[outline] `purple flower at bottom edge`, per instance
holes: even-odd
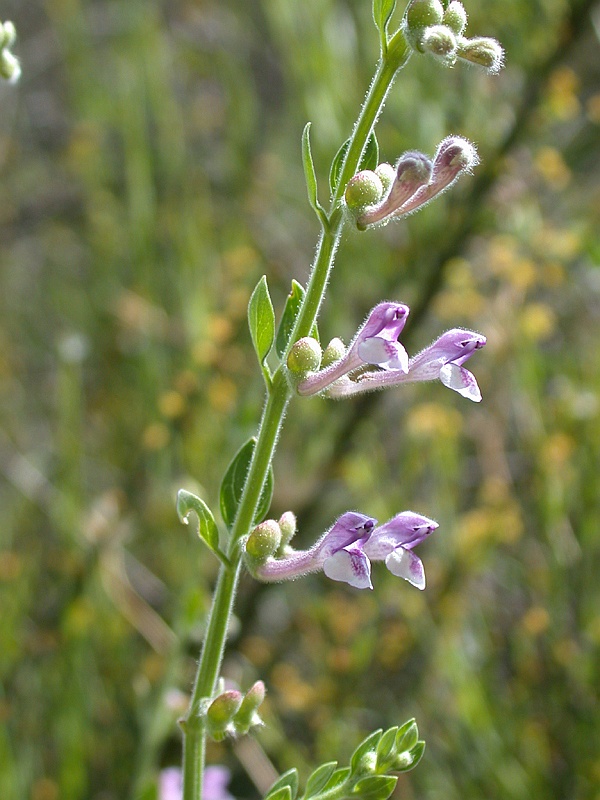
[[[231,777],[229,769],[220,765],[207,766],[204,773],[202,800],[235,800],[227,790],[227,785]],[[169,767],[161,770],[159,777],[159,800],[182,800],[183,794],[182,776],[181,769],[177,767]]]

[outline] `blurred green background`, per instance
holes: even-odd
[[[245,324],[246,302],[257,279],[266,272],[279,313],[293,277],[305,282],[318,230],[304,190],[300,153],[301,128],[312,119],[313,150],[323,192],[330,160],[350,130],[374,68],[378,45],[369,0],[2,0],[0,17],[17,25],[24,77],[16,87],[0,85],[0,797],[4,800],[108,800],[151,796],[157,771],[180,758],[176,721],[191,682],[216,565],[175,517],[175,490],[192,488],[216,508],[220,479],[234,451],[255,431],[263,389]],[[412,354],[448,327],[465,326],[486,332],[489,344],[472,362],[485,398],[478,407],[437,385],[421,385],[341,404],[315,399],[293,402],[278,451],[272,516],[294,509],[300,519],[299,545],[309,545],[341,512],[354,508],[384,520],[406,507],[437,518],[441,529],[420,550],[429,578],[424,594],[376,568],[374,593],[361,593],[315,576],[281,587],[242,582],[224,673],[246,688],[260,676],[268,684],[267,727],[253,740],[211,747],[210,760],[230,766],[235,797],[257,798],[276,770],[346,758],[366,732],[416,717],[428,748],[419,768],[399,780],[397,798],[539,800],[600,799],[600,237],[600,7],[589,0],[468,0],[469,35],[495,35],[507,49],[507,69],[493,78],[460,64],[451,71],[416,55],[399,76],[377,131],[383,158],[392,162],[406,148],[430,152],[450,132],[476,141],[483,165],[442,198],[407,220],[376,231],[345,234],[321,320],[321,336],[349,338],[372,306],[383,298],[407,301],[413,310],[403,339]]]

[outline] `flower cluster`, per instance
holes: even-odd
[[[442,4],[441,0],[411,0],[404,16],[403,26],[406,37],[411,46],[418,52],[430,54],[447,66],[453,66],[458,59],[482,67],[492,74],[499,72],[504,63],[504,50],[495,39],[487,37],[466,38],[464,34],[467,26],[467,15],[462,3],[457,0]]]
[[[16,31],[13,23],[9,21],[0,24],[0,77],[6,79],[11,83],[15,83],[19,79],[21,72],[19,61],[12,53],[11,49],[16,40]]]
[[[345,195],[346,208],[354,215],[357,227],[361,230],[376,224],[385,224],[391,220],[407,216],[426,205],[456,182],[460,175],[471,170],[478,162],[477,150],[468,140],[458,136],[448,136],[440,143],[432,160],[419,151],[408,151],[401,156],[395,169],[387,164],[381,164],[375,172],[364,170],[356,174],[347,185]]]
[[[342,398],[403,383],[440,380],[442,384],[476,403],[481,400],[481,393],[474,375],[462,365],[478,350],[486,344],[486,337],[476,332],[458,328],[447,331],[421,352],[409,359],[403,346],[396,340],[403,328],[409,313],[408,307],[400,303],[384,302],[377,305],[370,313],[366,321],[358,331],[347,351],[339,360],[321,370],[310,374],[297,384],[298,393],[305,396],[325,392],[331,398]],[[368,369],[375,365],[376,370]]]
[[[378,527],[377,520],[356,512],[346,512],[308,550],[297,551],[286,545],[273,555],[257,557],[252,541],[255,532],[251,533],[246,544],[246,562],[253,575],[261,581],[276,582],[292,579],[321,570],[332,580],[344,582],[358,589],[373,588],[371,580],[371,561],[384,561],[388,569],[393,575],[403,578],[419,589],[425,589],[425,574],[423,564],[412,550],[439,526],[435,521],[410,511],[404,511]],[[266,523],[262,523],[258,528],[263,540]],[[269,529],[274,530],[277,523],[269,519]]]

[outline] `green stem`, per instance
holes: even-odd
[[[292,392],[287,380],[284,367],[280,366],[275,372],[259,426],[257,440],[230,539],[228,550],[229,565],[221,564],[188,713],[182,723],[184,746],[183,771],[183,800],[201,800],[206,741],[206,733],[199,710],[203,699],[212,698],[216,689],[240,572],[242,556],[240,541],[252,528],[261,493],[273,459],[278,437]],[[341,234],[344,220],[340,200],[346,184],[356,171],[367,143],[397,71],[407,60],[409,51],[403,36],[399,31],[390,41],[385,58],[381,60],[353,132],[340,175],[339,184],[332,201],[328,228],[322,232],[304,300],[290,339],[290,346],[298,339],[309,334],[317,318]],[[287,353],[281,361],[284,366]]]

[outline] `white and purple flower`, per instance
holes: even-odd
[[[363,325],[358,331],[344,356],[333,364],[326,368],[309,376],[298,385],[298,392],[302,395],[310,395],[320,392],[342,377],[366,365],[376,365],[385,370],[398,370],[404,373],[408,371],[408,355],[405,349],[397,340],[405,325],[409,312],[409,307],[402,303],[382,302],[372,309]]]
[[[310,549],[303,551],[290,550],[281,558],[268,557],[262,564],[252,564],[252,572],[260,581],[275,582],[293,579],[309,573],[322,570],[329,579],[344,582],[358,589],[373,588],[371,580],[371,561],[384,561],[389,571],[396,576],[401,577],[419,589],[425,589],[425,574],[422,561],[411,551],[439,526],[435,521],[410,511],[404,511],[378,527],[375,519],[356,512],[346,512],[334,524]]]

